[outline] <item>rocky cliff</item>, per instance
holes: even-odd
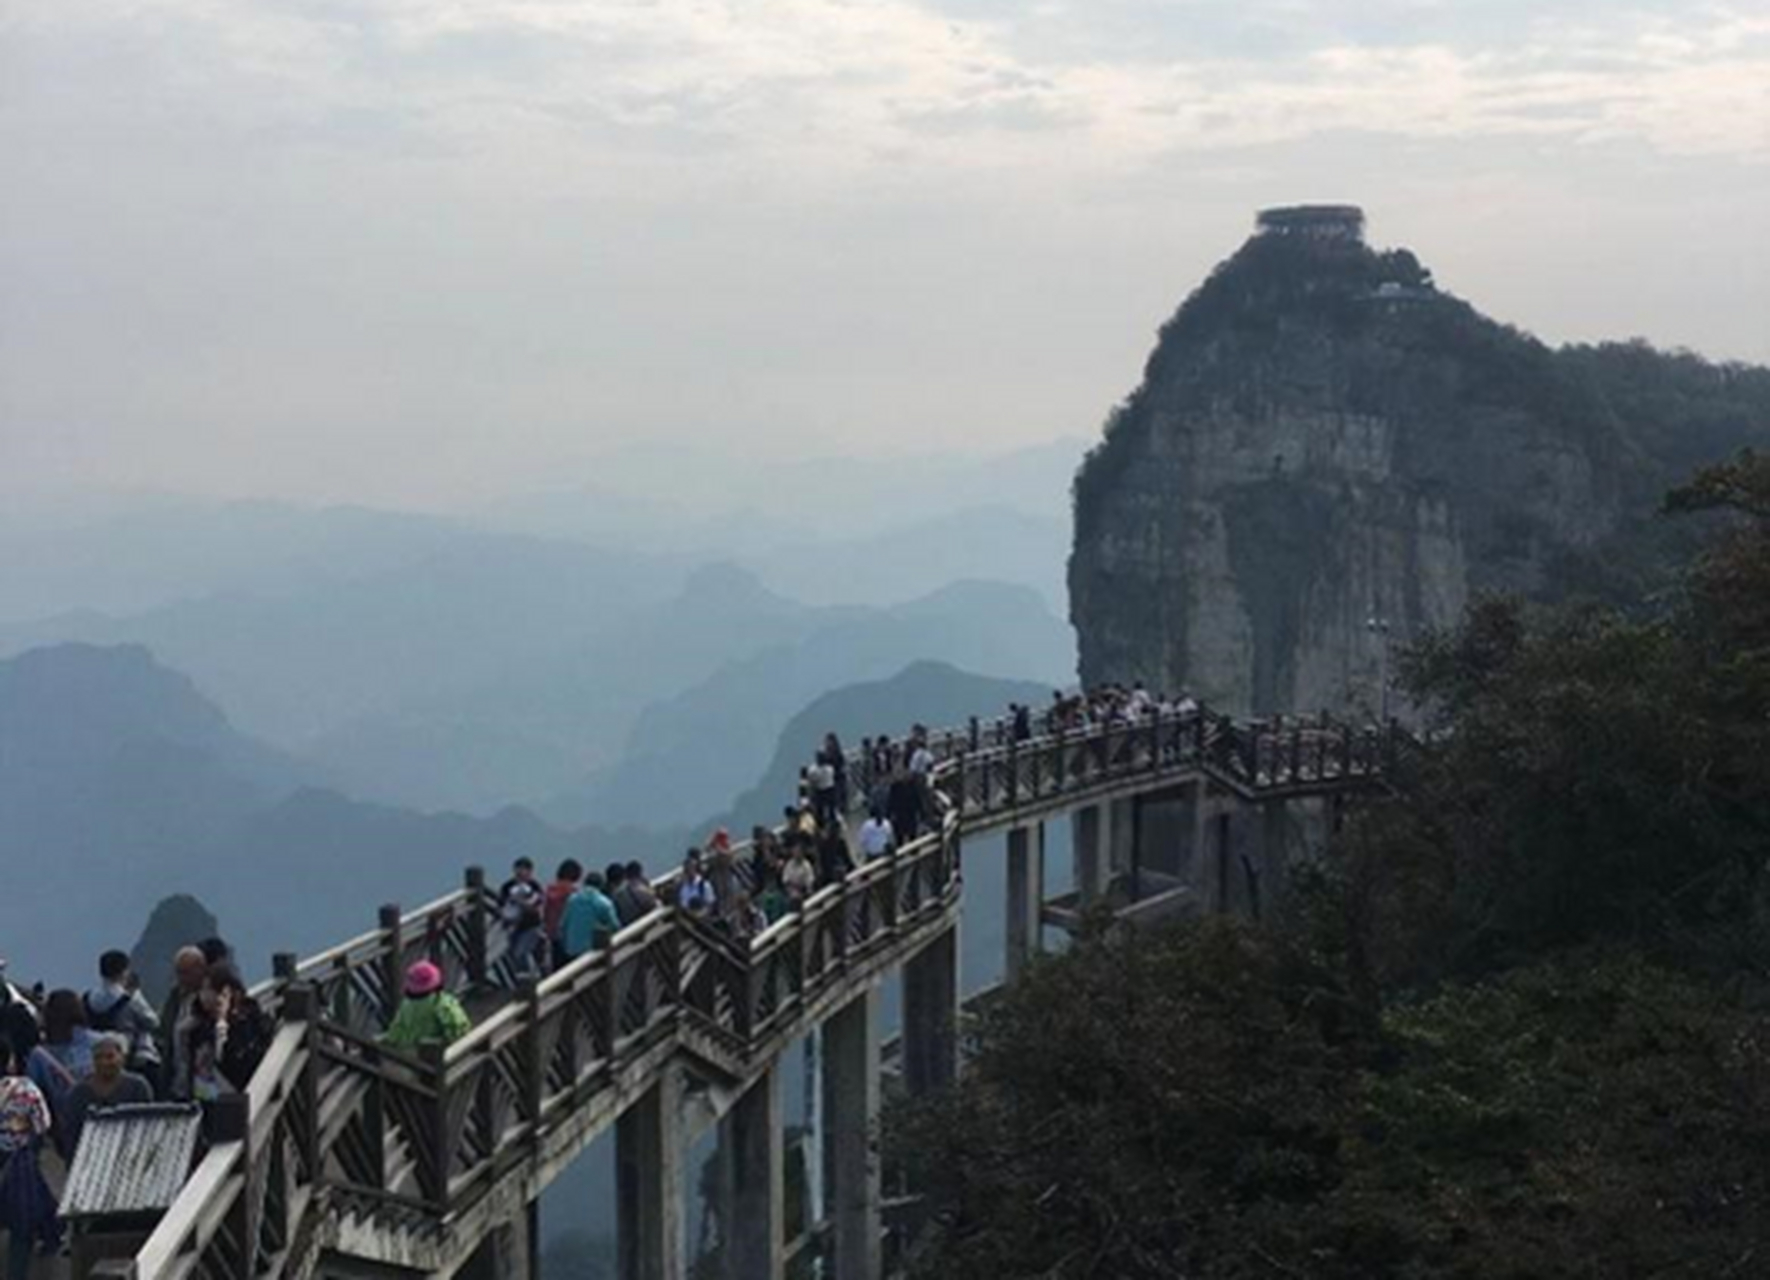
[[[1659,490],[1688,456],[1770,437],[1770,374],[1618,347],[1555,351],[1441,291],[1411,252],[1369,249],[1354,210],[1336,210],[1327,233],[1307,218],[1263,218],[1260,231],[1215,271],[1164,327],[1141,386],[1112,415],[1077,478],[1069,590],[1084,682],[1140,678],[1242,712],[1375,709],[1383,634],[1396,649],[1428,628],[1451,624],[1473,592],[1496,589],[1549,597],[1605,578],[1608,550],[1643,540]],[[1613,386],[1612,365],[1655,387],[1702,388],[1718,406],[1679,422]]]

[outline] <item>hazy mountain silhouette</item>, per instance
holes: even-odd
[[[685,467],[681,449],[671,445],[634,445],[598,458],[594,482],[502,499],[481,509],[478,517],[497,527],[549,536],[581,537],[611,546],[635,546],[696,558],[737,558],[751,564],[786,546],[811,562],[810,548],[830,539],[832,515],[839,513],[843,538],[861,539],[949,518],[957,513],[993,506],[1045,518],[1066,511],[1071,482],[1089,442],[1084,439],[1059,439],[1045,444],[988,454],[945,453],[859,458],[825,455],[783,460],[735,448],[725,452],[698,447],[693,467]],[[924,590],[959,575],[942,571]]]
[[[386,571],[317,583],[286,594],[234,592],[170,604],[132,618],[67,617],[5,630],[0,646],[10,651],[66,639],[146,644],[166,662],[188,673],[250,733],[303,751],[316,738],[363,716],[479,685],[506,672],[524,669],[622,624],[672,594],[674,573],[647,558],[525,538],[478,534],[450,541],[434,553]]]
[[[63,964],[79,959],[83,976],[95,933],[111,946],[125,946],[154,902],[179,886],[166,884],[161,868],[216,840],[252,811],[300,784],[305,775],[294,761],[238,732],[184,675],[164,667],[145,648],[62,645],[0,662],[0,863],[24,878],[0,895],[0,934],[16,961]]]
[[[1060,684],[1073,678],[1073,645],[1069,631],[1031,589],[986,583],[955,583],[921,599],[889,609],[817,611],[821,624],[790,643],[777,645],[724,665],[706,680],[647,709],[637,723],[620,763],[589,778],[586,784],[539,806],[554,821],[647,825],[684,812],[719,812],[755,777],[755,762],[766,758],[794,712],[830,689],[886,676],[919,659],[937,659],[970,670]]]
[[[482,536],[459,523],[436,517],[343,506],[305,507],[262,501],[212,502],[189,498],[163,497],[128,501],[106,514],[93,512],[60,526],[0,524],[0,621],[15,623],[69,613],[129,615],[179,601],[240,590],[279,595],[343,579],[387,572],[437,553],[452,543]],[[49,634],[48,640],[79,637]]]
[[[175,894],[162,900],[154,906],[137,942],[129,950],[132,966],[140,981],[142,989],[157,1009],[171,989],[173,978],[173,960],[179,948],[221,935],[220,922],[199,900],[187,894]]]
[[[744,561],[770,586],[812,604],[849,603],[888,605],[921,597],[945,581],[983,580],[1033,587],[1053,610],[1060,613],[1067,606],[1063,569],[1072,535],[1069,522],[1060,505],[1041,515],[1010,505],[991,504],[952,512],[858,536],[848,535],[817,539],[815,555],[804,555],[804,544],[784,544]]]
[[[475,685],[358,718],[312,743],[313,754],[334,763],[361,794],[420,808],[457,807],[483,813],[513,799],[548,795],[619,759],[636,721],[646,707],[706,679],[726,662],[773,645],[791,642],[848,611],[815,611],[765,589],[754,576],[728,563],[699,568],[671,595],[570,646],[530,661],[510,664]]]
[[[484,820],[455,814],[421,814],[357,801],[307,785],[307,768],[237,731],[188,679],[137,646],[62,645],[0,661],[0,862],[13,878],[0,898],[0,948],[20,976],[85,983],[99,950],[130,943],[155,904],[173,894],[192,894],[217,915],[248,969],[262,973],[273,950],[315,948],[372,927],[377,903],[422,904],[458,883],[464,866],[478,861],[499,875],[523,852],[550,864],[569,852],[602,860],[673,853],[676,838],[555,830],[520,808]]]
[[[918,661],[885,679],[844,686],[820,696],[790,719],[780,734],[773,757],[759,782],[736,799],[722,823],[737,832],[747,832],[754,824],[778,822],[782,807],[796,795],[800,768],[813,758],[828,732],[836,732],[846,749],[856,748],[862,739],[885,733],[897,738],[913,723],[923,723],[936,730],[962,724],[971,716],[989,717],[1004,711],[1010,702],[1045,705],[1051,685],[981,676],[941,662]]]

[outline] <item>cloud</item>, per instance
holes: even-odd
[[[1521,20],[1505,43],[1351,41],[1322,31],[1323,3],[1250,4],[1244,21],[1273,28],[1283,18],[1315,44],[1258,58],[1205,49],[1162,56],[1040,53],[1028,34],[1041,23],[1076,21],[1075,8],[1052,4],[964,18],[912,0],[383,0],[286,6],[225,0],[93,1],[40,7],[13,23],[14,56],[44,73],[11,96],[17,112],[54,104],[87,118],[110,106],[199,132],[227,130],[333,147],[396,141],[443,151],[528,146],[550,153],[709,154],[798,164],[829,181],[886,157],[934,168],[1043,167],[1055,136],[1074,141],[1065,161],[1085,168],[1138,165],[1171,153],[1264,145],[1346,130],[1424,139],[1513,135],[1577,145],[1628,139],[1668,154],[1770,155],[1770,20],[1722,6],[1671,16],[1622,12],[1600,24]],[[137,83],[109,86],[98,104],[70,101],[96,85],[46,82],[60,56],[82,41],[121,45]],[[1444,6],[1389,0],[1383,11],[1441,19]]]

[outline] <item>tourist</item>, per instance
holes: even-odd
[[[699,848],[690,848],[685,856],[677,890],[677,906],[693,915],[711,919],[715,915],[719,902],[716,889],[704,873],[702,857]]]
[[[511,878],[501,887],[498,897],[500,916],[508,936],[508,949],[514,972],[519,977],[536,975],[540,972],[539,953],[543,942],[545,891],[536,879],[533,860],[525,856],[514,860]]]
[[[38,1011],[30,999],[4,978],[4,963],[0,961],[0,1045],[9,1046],[24,1060],[41,1039],[41,1026]]]
[[[728,924],[735,939],[746,943],[766,930],[770,922],[765,912],[756,905],[748,891],[739,889],[734,895],[732,908],[728,918]]]
[[[615,909],[619,926],[624,927],[629,922],[622,913],[621,906],[627,873],[625,864],[618,861],[611,861],[603,870],[603,891]]]
[[[26,1075],[23,1060],[10,1041],[0,1041],[0,1225],[6,1228],[9,1239],[7,1280],[27,1280],[37,1248],[53,1253],[61,1244],[56,1198],[41,1173],[39,1152],[53,1125],[51,1108],[41,1089]]]
[[[771,862],[763,878],[757,882],[760,887],[756,902],[768,923],[773,924],[788,914],[791,908],[791,902],[781,881],[782,862]]]
[[[810,802],[815,819],[820,827],[827,827],[835,821],[838,815],[837,796],[837,778],[835,766],[820,752],[815,762],[808,767],[807,776]]]
[[[185,1050],[190,1073],[192,1099],[203,1103],[244,1091],[268,1048],[273,1028],[255,1000],[250,996],[238,972],[229,963],[209,967],[204,988],[196,1004],[196,1015],[187,1035]]]
[[[606,948],[620,928],[622,923],[614,905],[606,893],[606,881],[601,872],[591,871],[586,874],[582,885],[568,902],[562,923],[561,940],[566,963],[570,963],[592,952]]]
[[[174,986],[162,1008],[159,1027],[160,1051],[167,1096],[177,1100],[189,1100],[191,1096],[190,1070],[185,1048],[197,1016],[197,1002],[203,990],[208,970],[208,962],[203,951],[194,945],[179,949],[173,958]]]
[[[657,907],[658,903],[656,895],[645,874],[643,866],[639,861],[631,861],[625,865],[623,878],[617,895],[614,900],[620,922],[624,926],[651,914]]]
[[[711,885],[715,900],[721,910],[733,902],[736,885],[736,871],[733,850],[729,831],[722,827],[715,831],[709,839],[702,861],[703,871]]]
[[[917,726],[917,734],[909,758],[908,765],[910,773],[920,779],[926,779],[931,776],[936,764],[936,758],[927,740],[925,727]]]
[[[53,1113],[60,1116],[73,1089],[91,1074],[94,1036],[86,1024],[85,1005],[78,993],[68,989],[59,989],[50,993],[43,1010],[43,1039],[27,1060],[27,1073],[47,1099]]]
[[[427,1042],[452,1043],[468,1033],[472,1026],[471,1019],[456,997],[444,989],[444,976],[440,967],[429,961],[419,961],[408,968],[404,982],[404,997],[390,1026],[381,1038],[383,1044],[410,1051]]]
[[[789,846],[787,859],[781,870],[781,884],[790,905],[794,908],[801,907],[817,888],[818,874],[808,855],[805,842],[796,841]]]
[[[72,1091],[54,1130],[58,1150],[70,1165],[76,1153],[80,1137],[89,1114],[114,1107],[152,1102],[155,1096],[150,1082],[139,1074],[126,1070],[130,1042],[122,1035],[99,1033],[92,1048],[93,1073]]]
[[[838,813],[846,813],[850,800],[847,766],[847,759],[837,735],[833,731],[825,734],[820,756],[832,768],[835,779],[835,806]]]
[[[888,854],[894,846],[893,829],[882,808],[874,807],[870,812],[868,819],[862,823],[857,838],[863,858],[870,859]]]
[[[161,1087],[161,1060],[156,1038],[160,1025],[160,1016],[141,992],[128,954],[119,950],[109,950],[99,960],[100,985],[85,995],[88,1025],[95,1033],[120,1035],[127,1048],[126,1069],[144,1078],[157,1092]]]
[[[924,802],[922,785],[918,777],[908,770],[899,770],[893,774],[888,791],[886,807],[894,833],[895,845],[901,849],[916,839],[920,832],[924,817]]]
[[[554,968],[563,967],[564,955],[560,940],[563,917],[568,901],[581,885],[583,869],[579,861],[568,857],[558,867],[555,880],[546,887],[543,903],[543,929],[550,949]]]
[[[840,884],[855,867],[844,829],[839,822],[825,829],[818,842],[818,863],[822,884]]]

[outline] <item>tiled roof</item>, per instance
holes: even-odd
[[[61,1212],[68,1217],[159,1212],[171,1205],[190,1174],[201,1128],[200,1107],[180,1104],[146,1104],[93,1112],[86,1121],[62,1199]]]

